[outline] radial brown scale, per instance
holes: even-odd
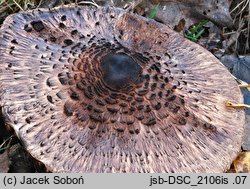
[[[73,106],[70,102],[66,102],[64,105],[64,113],[68,116],[72,116],[74,111],[74,107]]]
[[[157,83],[153,83],[150,87],[150,90],[153,91],[156,89],[157,85]]]

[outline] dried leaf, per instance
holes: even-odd
[[[9,169],[9,160],[7,151],[6,151],[2,154],[0,154],[0,173],[7,173]]]
[[[250,173],[250,151],[244,151],[246,152],[241,152],[234,162],[233,163],[235,170],[236,173]]]
[[[186,22],[185,19],[181,19],[179,22],[174,28],[175,31],[180,32],[184,30]]]

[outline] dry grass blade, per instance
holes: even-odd
[[[85,1],[77,2],[76,0],[75,4],[82,5],[87,5],[85,4],[89,5],[92,5],[98,7],[100,6],[93,0],[89,1]]]
[[[27,10],[31,8],[36,8],[39,4],[42,1],[38,0],[1,0],[0,3],[0,26],[6,17],[11,14],[18,12],[21,10],[23,10],[21,11]]]
[[[13,1],[19,9],[23,11],[24,10],[19,3],[18,3],[14,0]]]
[[[238,1],[234,1],[232,5],[233,7],[231,11],[232,16],[234,19],[234,23],[237,27],[237,30],[231,31],[224,34],[224,36],[231,36],[235,39],[234,48],[234,52],[237,54],[244,54],[249,53],[250,49],[249,45],[249,41],[250,35],[249,37],[250,29],[250,23],[249,19],[250,15],[250,0],[242,0]]]
[[[13,136],[14,135],[11,136],[5,140],[4,141],[1,145],[0,143],[0,152],[6,149],[8,149],[11,143]]]

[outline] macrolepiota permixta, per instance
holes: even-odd
[[[187,40],[167,26],[128,12],[122,9],[109,7],[89,7],[67,6],[48,10],[42,9],[19,13],[9,16],[5,21],[0,31],[0,104],[6,124],[11,126],[29,153],[44,164],[51,172],[222,172],[229,168],[230,164],[240,150],[242,139],[244,120],[244,111],[225,107],[227,100],[238,103],[243,101],[238,85],[231,75],[213,55],[200,46]]]

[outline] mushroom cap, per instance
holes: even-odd
[[[70,6],[52,9],[40,9],[11,15],[5,21],[0,31],[0,104],[6,123],[12,126],[27,150],[37,159],[44,163],[49,170],[55,172],[222,172],[227,169],[240,150],[244,121],[244,110],[227,109],[225,105],[227,100],[240,103],[243,101],[239,88],[229,72],[212,54],[200,46],[187,40],[168,27],[152,20],[129,13],[122,9],[109,7],[85,7]]]

